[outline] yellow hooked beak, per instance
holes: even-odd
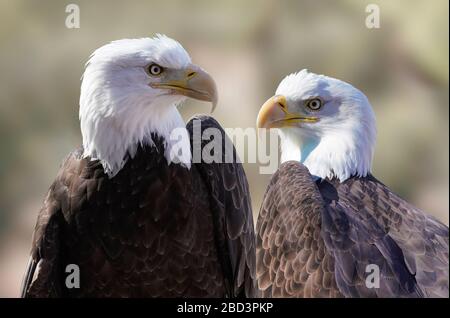
[[[161,89],[169,89],[168,94],[181,95],[193,98],[198,100],[212,102],[212,113],[217,105],[218,97],[215,81],[206,71],[195,65],[191,65],[184,69],[166,69],[165,72],[161,77],[161,81],[149,84],[151,87]]]
[[[293,126],[298,123],[313,123],[319,120],[317,117],[309,117],[298,114],[293,113],[289,113],[287,109],[287,104],[286,97],[282,95],[275,95],[265,102],[261,108],[258,115],[257,120],[257,128],[277,128]]]

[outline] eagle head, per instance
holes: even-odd
[[[112,42],[101,47],[94,52],[87,63],[82,79],[79,116],[83,138],[84,156],[100,160],[109,176],[114,176],[123,166],[128,156],[133,157],[139,144],[152,144],[151,135],[156,134],[163,138],[166,151],[165,155],[168,162],[178,162],[189,168],[191,158],[189,138],[181,138],[186,141],[180,152],[174,153],[170,152],[173,141],[169,138],[174,129],[185,130],[185,124],[176,107],[188,97],[212,103],[214,108],[217,101],[217,92],[215,83],[211,76],[198,66],[193,64],[188,53],[178,42],[163,35],[158,35],[153,38],[125,39]]]
[[[302,162],[309,170],[312,175],[321,178],[338,178],[341,182],[352,176],[365,176],[370,172],[371,168],[376,138],[376,130],[375,115],[367,98],[362,92],[351,85],[340,80],[302,70],[284,78],[276,90],[276,94],[263,105],[258,115],[257,124],[258,128],[278,128],[281,141],[281,161],[295,160]]]

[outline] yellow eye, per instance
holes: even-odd
[[[323,105],[323,103],[321,99],[319,98],[314,98],[310,99],[305,102],[305,106],[311,110],[316,111],[320,110],[320,109]]]
[[[149,65],[147,69],[149,74],[153,76],[157,76],[161,74],[163,72],[163,68],[162,67],[158,65],[153,63],[154,64]]]

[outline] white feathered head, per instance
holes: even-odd
[[[152,143],[151,134],[154,133],[164,138],[166,145],[166,157],[169,162],[174,158],[169,157],[170,147],[170,135],[173,129],[186,127],[176,107],[188,97],[211,102],[215,105],[217,101],[217,93],[214,81],[204,70],[193,64],[187,52],[178,42],[163,35],[158,35],[153,38],[125,39],[112,42],[99,48],[91,55],[82,78],[79,114],[83,138],[84,156],[100,160],[109,176],[113,176],[123,167],[127,155],[133,157],[139,143]],[[190,166],[190,152],[184,151],[178,161]]]
[[[322,178],[338,178],[341,182],[354,175],[359,176],[366,176],[371,170],[373,156],[376,139],[376,125],[374,112],[367,98],[362,92],[351,85],[340,80],[302,70],[284,78],[276,90],[276,95],[268,100],[262,107],[258,115],[257,124],[258,128],[278,128],[281,140],[282,161],[296,160],[305,164],[312,175]]]

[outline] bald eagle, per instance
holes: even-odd
[[[195,147],[202,147],[208,142],[220,142],[212,138],[198,141],[192,139],[193,126],[197,120],[202,130],[213,127],[221,132],[225,144],[226,134],[213,118],[206,116],[195,116],[186,126],[176,107],[188,97],[217,103],[216,85],[210,75],[192,63],[188,54],[178,42],[160,34],[153,38],[129,39],[115,41],[96,50],[88,61],[82,80],[80,103],[80,117],[83,146],[70,154],[65,160],[46,197],[38,216],[32,243],[31,255],[23,283],[22,296],[27,297],[226,297],[253,296],[256,288],[255,275],[255,241],[249,191],[245,174],[241,163],[193,162],[191,158]],[[66,285],[67,267],[71,263],[79,268],[79,285]],[[174,140],[170,134],[177,130],[181,132],[181,139]]]
[[[280,136],[282,164],[272,178],[264,196],[257,223],[257,278],[262,294],[267,297],[448,297],[449,251],[449,236],[448,227],[402,199],[371,174],[371,168],[376,136],[375,116],[368,100],[362,92],[349,84],[336,79],[302,70],[285,78],[280,84],[275,95],[263,105],[258,115],[257,126],[263,128],[277,128]]]

